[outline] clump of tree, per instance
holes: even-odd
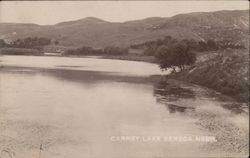
[[[59,41],[57,40],[55,40],[54,43],[55,45],[59,45]]]
[[[236,43],[232,41],[228,40],[221,40],[223,41],[218,41],[218,46],[219,44],[220,49],[225,49],[229,48],[234,49],[245,49],[245,46],[241,43]]]
[[[6,47],[17,48],[35,48],[41,46],[45,46],[51,44],[51,39],[40,37],[29,37],[22,39],[18,39],[13,41],[9,43],[7,43],[2,39],[0,39],[0,48]]]
[[[79,55],[77,56],[84,55],[96,55],[103,54],[103,51],[98,49],[94,49],[91,47],[84,46],[76,49],[71,49],[65,52],[64,55]]]
[[[8,46],[8,44],[2,39],[0,39],[0,48],[3,48]]]
[[[144,55],[155,56],[158,49],[159,48],[163,46],[169,46],[177,44],[179,41],[175,39],[170,36],[166,36],[162,39],[158,39],[153,41],[149,41],[139,44],[131,45],[131,48],[136,49],[143,49],[144,51]],[[193,39],[189,40],[186,39],[181,41],[184,42],[188,45],[189,45],[190,49],[196,49],[197,47],[197,42],[194,40]]]
[[[178,42],[178,41],[170,36],[166,36],[162,39],[160,39],[144,42],[145,43],[131,45],[130,48],[137,49],[143,49],[144,51],[144,55],[154,56],[158,48],[164,45],[170,45]]]
[[[72,49],[65,52],[64,55],[79,55],[77,56],[85,55],[123,55],[128,54],[128,49],[126,48],[113,47],[109,46],[104,48],[105,49],[97,49],[90,47],[86,46],[84,46],[76,49]]]
[[[123,48],[117,47],[107,46],[109,47],[105,47],[103,51],[104,51],[104,54],[109,55],[123,55],[128,54],[128,49],[127,48]]]
[[[178,42],[178,43],[171,45],[166,46],[164,45],[158,48],[158,49],[155,56],[158,62],[161,69],[163,70],[172,69],[174,73],[175,71],[176,73],[176,68],[180,68],[182,70],[184,69],[186,65],[190,65],[195,63],[196,59],[196,54],[190,51],[190,48],[186,43],[182,42]]]
[[[47,38],[39,37],[29,37],[22,39],[18,39],[13,41],[9,43],[7,43],[2,39],[0,39],[0,44],[1,52],[0,52],[1,54],[16,55],[42,55],[42,47],[40,46],[45,46],[50,44],[51,42],[51,40]]]
[[[19,48],[34,48],[38,46],[42,46],[49,45],[51,42],[51,40],[47,38],[39,37],[29,37],[22,39],[18,39],[10,43],[10,47]]]
[[[217,41],[210,39],[206,40],[208,41],[202,40],[198,41],[193,39],[184,39],[180,41],[188,45],[190,50],[198,52],[208,51],[212,51],[221,50],[229,48],[236,49],[243,49],[245,48],[243,44],[235,44],[235,42],[231,41],[221,40],[223,41]],[[164,46],[169,46],[175,44],[177,44],[179,41],[175,39],[170,36],[166,36],[162,39],[158,39],[153,41],[149,41],[139,44],[135,44],[130,46],[130,48],[137,49],[143,49],[144,51],[144,55],[147,55],[154,56],[157,51],[159,47]]]

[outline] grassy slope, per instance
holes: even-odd
[[[248,102],[249,82],[249,55],[248,50],[227,50],[222,52],[210,52],[204,55],[198,57],[197,63],[193,66],[182,72],[175,74],[171,75],[171,77],[193,83],[205,86],[214,89],[227,95],[231,96],[235,98],[239,101]]]

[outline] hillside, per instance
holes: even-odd
[[[31,37],[36,36],[49,38],[58,40],[61,45],[68,46],[83,46],[81,45],[96,47],[98,48],[111,45],[115,46],[126,47],[132,44],[136,44],[151,40],[158,39],[168,35],[178,39],[182,39],[186,38],[188,39],[205,40],[209,39],[220,40],[226,39],[231,41],[243,43],[247,45],[249,21],[249,10],[238,11],[227,11],[205,12],[182,14],[167,18],[154,17],[141,20],[129,21],[121,23],[114,23],[91,17],[74,21],[64,22],[54,25],[48,25],[44,26],[40,25],[30,24],[0,23],[0,38],[7,40],[11,40],[31,36]]]

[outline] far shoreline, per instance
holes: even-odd
[[[80,56],[74,55],[44,55],[37,54],[39,55],[23,54],[0,54],[0,57],[5,55],[10,56],[39,56],[44,57],[42,56],[51,57],[62,57],[79,58],[88,58],[103,59],[120,60],[132,61],[143,62],[155,64],[157,64],[153,56],[149,56],[133,55],[78,55]]]

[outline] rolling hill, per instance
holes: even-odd
[[[238,43],[243,43],[247,46],[248,45],[249,23],[249,10],[237,10],[233,11],[202,12],[182,14],[166,18],[154,17],[140,20],[130,21],[119,23],[110,22],[92,17],[85,18],[80,20],[64,22],[53,25],[20,24],[18,23],[0,23],[0,38],[10,41],[19,38],[39,36],[37,37],[44,37],[58,40],[62,46],[90,46],[100,48],[107,46],[115,46],[126,47],[132,44],[138,44],[146,41],[158,39],[168,35],[178,39],[188,39],[205,40],[209,39],[220,40],[229,40]]]

